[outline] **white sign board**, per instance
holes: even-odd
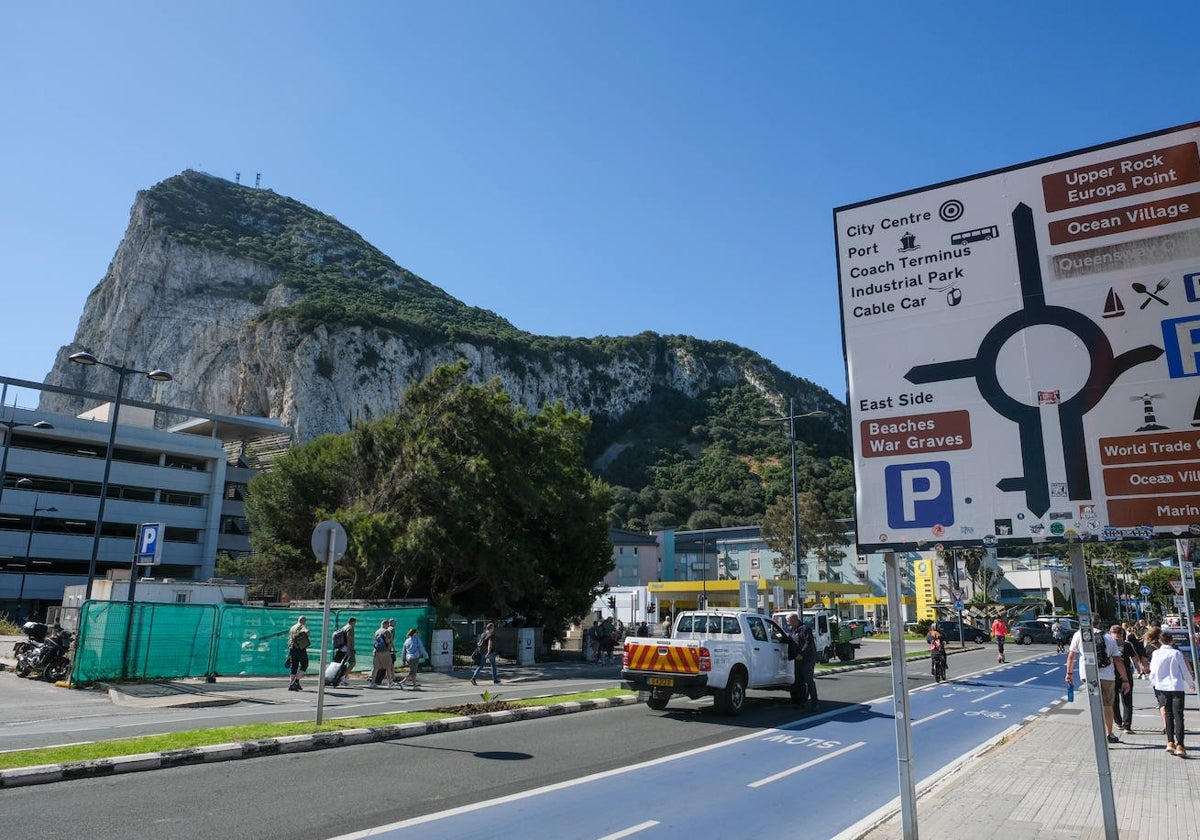
[[[834,216],[856,479],[858,546],[862,552],[1063,539],[1118,539],[1200,531],[1200,123],[835,210]]]
[[[1183,581],[1188,589],[1195,589],[1194,564],[1190,561],[1185,560],[1180,562],[1180,568]]]

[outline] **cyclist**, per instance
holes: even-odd
[[[947,668],[947,657],[944,639],[940,632],[935,628],[928,634],[927,639],[931,653],[931,661],[932,673],[936,681],[940,682],[945,679]]]

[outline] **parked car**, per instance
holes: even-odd
[[[1046,619],[1033,619],[1015,622],[1010,629],[1010,633],[1014,641],[1019,644],[1028,645],[1035,642],[1042,643],[1054,643],[1052,627],[1054,620]],[[1065,643],[1069,644],[1073,635],[1079,627],[1073,619],[1061,618],[1060,622],[1062,626]]]
[[[930,629],[936,628],[947,641],[956,642],[960,639],[959,630],[959,622],[955,620],[936,621]],[[969,642],[982,643],[990,640],[990,634],[984,630],[964,621],[962,625],[962,639]]]

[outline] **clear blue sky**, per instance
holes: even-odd
[[[7,4],[0,44],[0,242],[4,336],[0,374],[41,381],[74,332],[89,292],[101,280],[124,232],[135,193],[190,167],[262,185],[337,217],[399,263],[469,304],[488,308],[533,333],[576,336],[632,335],[645,330],[733,341],[845,397],[831,210],[839,206],[1200,119],[1199,2],[1056,2],[603,2],[225,2],[190,4],[114,1],[94,4],[51,2]],[[167,365],[166,360],[126,359],[127,365]]]

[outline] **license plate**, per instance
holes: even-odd
[[[648,684],[655,686],[663,686],[670,687],[674,685],[674,681],[672,678],[652,677],[648,679]]]

